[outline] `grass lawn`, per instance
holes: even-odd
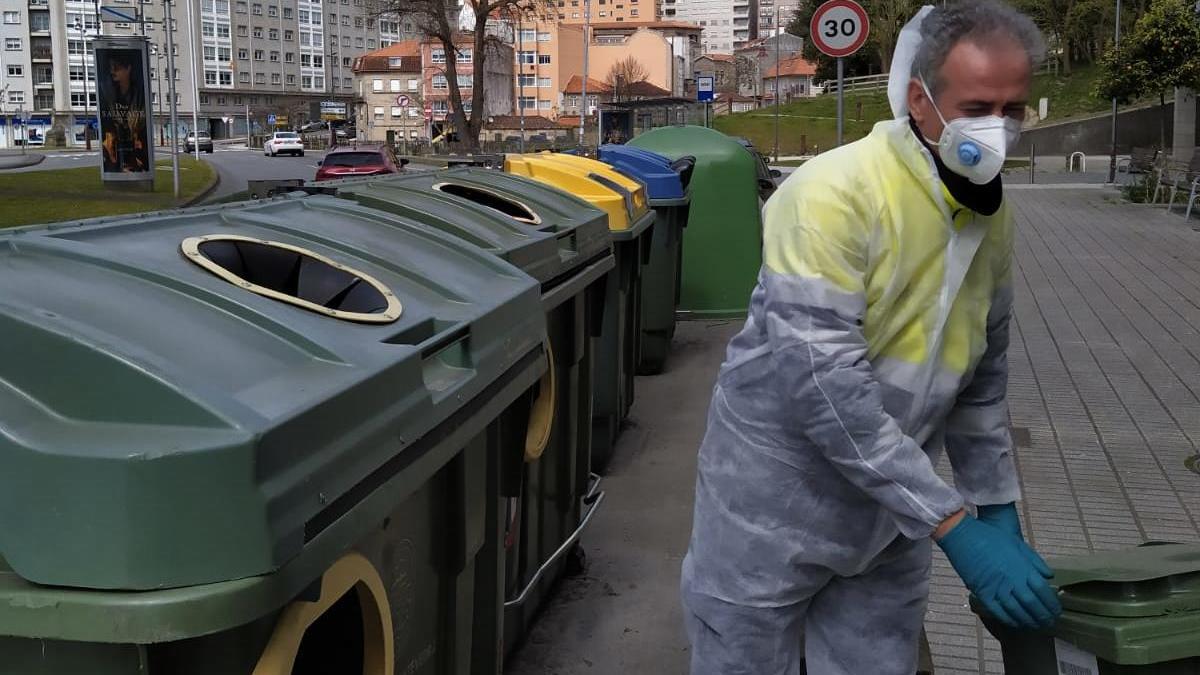
[[[170,157],[158,160],[154,193],[115,191],[104,187],[101,183],[98,166],[53,170],[6,173],[0,171],[0,227],[6,227],[157,210],[175,206]],[[199,194],[211,182],[215,170],[205,162],[180,155],[181,200],[185,201]]]
[[[780,152],[784,155],[808,154],[833,147],[836,140],[836,96],[820,96],[810,99],[801,99],[780,107]],[[1109,109],[1110,103],[1096,97],[1093,92],[1099,73],[1099,67],[1077,64],[1069,77],[1041,74],[1035,76],[1030,105],[1036,109],[1039,97],[1049,98],[1047,123],[1059,122],[1072,117],[1102,112]],[[867,135],[875,122],[892,118],[885,91],[847,93],[845,101],[846,122],[844,135],[847,143]],[[716,117],[714,127],[725,133],[750,139],[759,150],[768,154],[773,153],[775,134],[774,108],[769,106],[752,112]]]

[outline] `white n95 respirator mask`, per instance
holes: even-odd
[[[947,121],[935,104],[927,87],[921,82],[932,106],[944,125],[940,139],[936,142],[926,139],[930,144],[938,147],[941,160],[951,171],[964,177],[974,184],[983,185],[989,183],[999,175],[1009,151],[1020,137],[1021,125],[1019,121],[1009,117],[992,116],[978,117],[962,117]]]

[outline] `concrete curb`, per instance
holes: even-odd
[[[0,156],[0,170],[22,168],[33,166],[41,163],[46,159],[45,154],[38,154],[16,155],[9,157]]]
[[[184,208],[196,205],[208,198],[217,188],[220,182],[220,172],[216,167],[205,161],[205,163],[213,172],[213,177],[209,184],[193,197],[178,206]]]

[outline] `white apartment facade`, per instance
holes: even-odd
[[[701,36],[701,48],[704,53],[731,53],[757,36],[758,8],[759,0],[663,0],[660,9],[663,21],[678,21],[697,24],[703,28]]]

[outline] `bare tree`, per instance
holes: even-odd
[[[369,11],[375,16],[390,15],[411,21],[422,35],[439,42],[446,55],[445,64],[439,64],[441,73],[445,75],[450,103],[450,117],[462,143],[470,150],[479,149],[479,135],[486,118],[487,93],[486,86],[487,66],[505,58],[513,42],[512,25],[519,21],[535,22],[541,17],[543,21],[557,11],[553,0],[368,0]],[[472,45],[471,55],[473,70],[470,115],[464,113],[462,92],[458,86],[458,58],[461,44],[469,40]],[[459,26],[462,18],[467,19],[467,25]]]
[[[634,57],[631,55],[613,64],[608,73],[606,83],[611,89],[613,102],[620,102],[630,95],[630,89],[632,85],[646,81],[649,76],[649,70]]]
[[[762,95],[762,82],[759,63],[757,60],[745,55],[736,55],[735,60],[735,71],[738,93],[756,97]]]

